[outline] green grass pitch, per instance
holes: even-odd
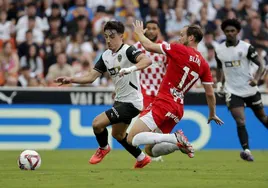
[[[5,188],[96,188],[169,188],[173,187],[180,188],[268,188],[268,151],[253,151],[255,162],[248,162],[242,161],[239,157],[239,151],[197,151],[195,156],[192,160],[180,152],[176,152],[168,156],[164,156],[164,162],[153,162],[144,169],[135,170],[133,167],[135,161],[126,151],[120,150],[114,150],[105,158],[103,162],[97,165],[88,165],[88,159],[95,152],[92,150],[88,151],[84,150],[58,150],[56,151],[38,151],[42,158],[42,164],[39,170],[31,171],[23,171],[18,168],[16,161],[20,151],[0,151],[0,160],[1,164],[0,171],[0,187]]]

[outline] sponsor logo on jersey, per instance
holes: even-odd
[[[235,60],[237,61],[228,61],[224,62],[226,68],[227,67],[239,67],[241,64],[240,60]]]
[[[116,66],[118,67],[114,67],[110,69],[108,69],[108,70],[111,76],[114,76],[118,75],[119,72],[121,68],[120,66]]]

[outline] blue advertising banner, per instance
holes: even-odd
[[[102,112],[110,108],[110,105],[93,105],[89,106],[63,105],[0,105],[0,149],[4,150],[25,149],[94,149],[98,147],[91,125],[94,118]],[[237,135],[235,122],[225,106],[217,106],[217,114],[226,123],[221,127],[213,123],[207,125],[207,118],[208,110],[207,106],[185,106],[184,117],[173,130],[182,129],[196,149],[241,149]],[[245,113],[246,117],[246,124],[250,140],[250,145],[252,149],[268,149],[268,130],[259,122],[250,109],[246,109]],[[109,144],[116,149],[122,149],[122,146],[109,135]],[[267,114],[268,114],[268,107],[264,107]]]

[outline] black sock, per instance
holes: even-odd
[[[135,147],[129,144],[128,145],[127,139],[127,135],[129,134],[126,134],[126,137],[122,140],[121,141],[117,140],[130,154],[136,158],[140,155],[142,151],[141,150],[139,147]]]
[[[248,134],[245,126],[237,126],[238,138],[239,136],[240,143],[243,149],[246,150],[244,149],[249,149],[248,136]]]
[[[108,142],[108,131],[106,127],[101,133],[95,133],[94,131],[94,133],[96,137],[97,142],[98,142],[100,147],[104,147],[107,146]]]

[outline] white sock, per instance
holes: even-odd
[[[165,142],[161,142],[163,143],[156,144],[152,149],[152,153],[154,157],[156,157],[169,154],[175,152],[175,151],[180,149],[179,148],[176,144]]]
[[[145,157],[146,156],[142,151],[141,153],[137,158],[136,157],[137,161],[142,161]]]
[[[134,136],[133,140],[132,141],[132,145],[135,146],[151,144],[157,144],[162,142],[166,142],[170,143],[177,144],[177,139],[175,135],[176,134],[165,134],[150,132],[143,132]]]
[[[106,150],[108,149],[108,145],[104,146],[106,147],[101,147],[101,149]]]

